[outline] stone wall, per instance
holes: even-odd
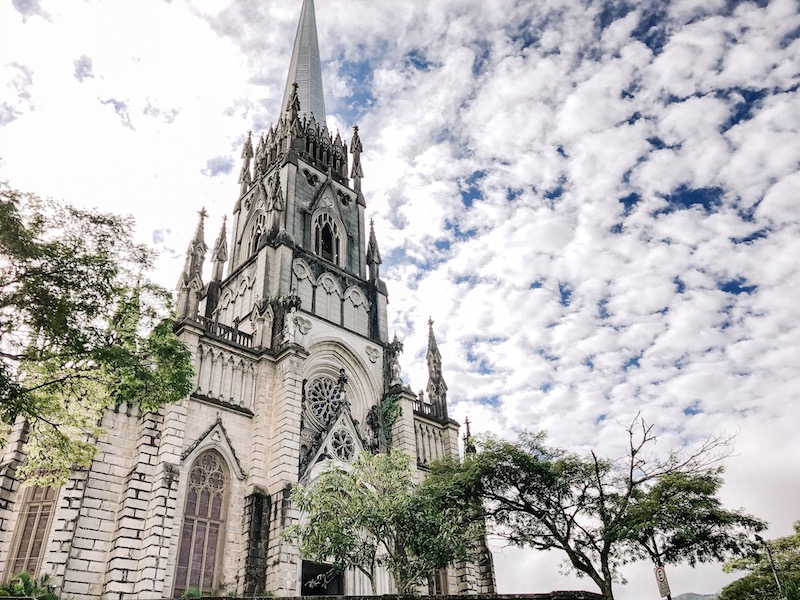
[[[553,591],[546,593],[522,594],[481,594],[469,596],[470,600],[603,600],[602,594],[585,591]],[[286,597],[275,596],[276,599],[285,600],[330,600],[334,599],[347,600],[374,600],[378,598],[382,600],[419,600],[419,596],[388,595],[374,596],[338,596],[325,595],[321,596]],[[450,595],[444,596],[421,596],[440,600],[463,600],[464,596]],[[231,597],[203,597],[203,600],[231,600]]]

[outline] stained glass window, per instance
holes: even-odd
[[[341,391],[337,382],[332,378],[325,376],[321,376],[316,378],[309,383],[307,389],[308,408],[313,418],[317,421],[319,425],[324,426],[333,418],[338,408],[341,397]]]
[[[336,457],[345,462],[349,462],[354,458],[355,452],[355,442],[353,437],[347,430],[339,429],[332,434],[331,442],[332,451]]]
[[[226,497],[227,493],[227,469],[222,459],[216,452],[209,450],[202,454],[195,462],[190,472],[175,577],[174,596],[180,596],[189,588],[197,589],[201,593],[209,593],[216,587],[218,566],[221,561],[221,551],[224,534]]]

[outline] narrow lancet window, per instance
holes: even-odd
[[[315,253],[323,258],[337,265],[340,265],[340,248],[341,242],[337,226],[329,214],[322,214],[317,219],[315,225]]]

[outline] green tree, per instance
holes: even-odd
[[[88,467],[96,451],[95,439],[103,433],[98,424],[106,408],[125,402],[149,411],[164,403],[179,401],[190,391],[193,369],[189,352],[173,333],[173,323],[165,318],[172,304],[171,294],[142,277],[153,259],[153,252],[132,241],[132,219],[104,213],[82,210],[14,190],[4,183],[0,187],[0,447],[4,447],[11,424],[23,418],[28,432],[25,449],[28,459],[18,472],[28,484],[57,485],[65,481],[74,467]]]
[[[483,515],[494,531],[513,544],[541,550],[559,550],[566,554],[565,566],[592,580],[607,600],[613,600],[613,581],[624,581],[619,567],[632,561],[648,557],[657,564],[694,563],[719,560],[747,551],[751,532],[764,526],[762,522],[746,514],[724,509],[716,495],[722,482],[720,463],[730,440],[713,438],[693,450],[683,449],[658,460],[650,451],[656,439],[651,427],[638,418],[628,429],[628,456],[618,460],[602,459],[593,454],[582,456],[546,445],[545,434],[523,433],[516,443],[489,437],[478,440],[479,452],[462,464],[447,461],[435,465],[428,481],[459,490],[464,507],[474,498],[483,499]]]
[[[416,594],[416,586],[424,582],[436,570],[456,561],[467,559],[471,536],[475,530],[468,515],[449,505],[445,496],[432,486],[414,483],[409,455],[393,449],[389,454],[361,454],[350,469],[329,468],[307,487],[297,485],[292,496],[293,502],[303,515],[301,522],[287,529],[286,538],[299,540],[302,556],[318,562],[332,562],[331,576],[351,568],[359,570],[370,580],[373,594],[377,594],[376,581],[377,569],[386,568],[392,576],[400,594]]]
[[[8,581],[0,584],[0,597],[18,597],[31,598],[37,600],[59,600],[59,596],[54,592],[48,575],[43,576],[36,580],[31,577],[28,573],[21,573]]]
[[[747,556],[734,559],[725,564],[724,569],[727,572],[746,570],[750,573],[726,586],[719,595],[719,600],[779,600],[783,597],[779,593],[775,578],[775,573],[782,584],[785,599],[790,600],[800,600],[800,521],[794,523],[794,534],[764,542],[769,548],[775,567],[774,573],[765,546]]]

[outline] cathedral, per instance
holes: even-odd
[[[395,447],[411,455],[421,480],[433,459],[458,455],[458,424],[448,416],[447,391],[432,322],[429,326],[427,391],[416,394],[402,382],[398,359],[403,343],[389,336],[387,320],[388,292],[380,273],[381,257],[374,228],[365,218],[366,200],[362,192],[362,146],[356,126],[348,142],[327,129],[313,0],[303,0],[284,96],[276,122],[263,134],[247,136],[242,152],[238,196],[210,251],[205,240],[206,211],[202,209],[178,284],[176,332],[195,358],[195,390],[183,401],[146,414],[123,405],[107,414],[102,424],[107,431],[91,468],[77,471],[62,488],[22,488],[12,473],[24,457],[9,443],[0,475],[0,579],[22,572],[50,576],[63,597],[108,599],[175,598],[194,588],[204,595],[293,596],[322,593],[306,584],[327,567],[303,559],[295,543],[285,539],[282,531],[302,517],[289,501],[293,485],[309,483],[330,464],[347,465],[363,452],[378,453]],[[496,592],[491,556],[483,541],[478,541],[478,559],[433,573],[422,593],[471,594]],[[327,594],[370,595],[369,581],[355,572],[346,572],[330,583]],[[395,584],[385,572],[379,582],[379,593],[393,593]]]

